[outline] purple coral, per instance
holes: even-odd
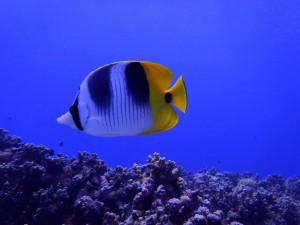
[[[4,129],[0,129],[0,216],[1,224],[56,224],[127,225],[131,224],[140,225],[200,225],[229,224],[233,225],[248,224],[288,224],[295,225],[300,224],[300,179],[295,177],[285,180],[282,176],[272,175],[263,180],[249,173],[240,174],[226,173],[220,173],[215,169],[200,172],[194,175],[187,173],[173,162],[167,160],[156,153],[148,158],[147,165],[135,165],[129,169],[118,167],[110,169],[96,155],[83,152],[78,154],[77,158],[69,158],[60,154],[54,155],[54,151],[46,147],[22,143],[20,138],[8,135]]]

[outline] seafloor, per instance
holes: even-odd
[[[143,165],[134,165],[129,169],[118,167],[114,169],[108,168],[103,161],[94,154],[83,152],[78,153],[78,157],[69,158],[60,154],[54,155],[54,151],[44,146],[31,144],[23,144],[20,138],[8,135],[6,130],[0,128],[0,225],[13,224],[41,224],[45,225],[64,224],[80,225],[84,224],[135,225],[222,225],[230,224],[235,225],[241,224],[250,225],[272,225],[276,224],[285,225],[300,225],[300,179],[295,177],[287,179],[279,175],[270,175],[266,179],[262,179],[249,173],[238,174],[229,172],[221,173],[214,169],[200,172],[194,175],[186,172],[173,162],[160,157],[158,153],[148,157],[147,163]]]

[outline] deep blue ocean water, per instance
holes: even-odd
[[[46,145],[56,151],[73,157],[80,151],[96,152],[111,168],[119,165],[130,168],[134,163],[142,164],[146,162],[147,156],[157,152],[194,173],[205,168],[209,169],[214,167],[221,171],[243,172],[248,171],[264,176],[277,173],[287,176],[300,176],[300,2],[295,0],[195,1],[97,1],[93,0],[63,1],[59,0],[45,1],[36,0],[18,1],[2,0],[0,10],[0,65],[1,69],[0,90],[0,126],[23,138],[23,141]],[[174,72],[174,80],[183,74],[188,91],[189,104],[186,114],[179,113],[180,119],[179,124],[172,130],[150,136],[106,138],[95,137],[56,123],[56,118],[67,111],[74,99],[79,86],[87,74],[101,65],[121,60],[142,60],[153,61],[169,67]],[[63,146],[59,146],[59,140],[63,140]]]

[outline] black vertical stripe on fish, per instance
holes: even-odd
[[[98,111],[99,112],[107,112],[109,109],[111,105],[111,99],[112,95],[110,77],[110,70],[111,66],[105,66],[93,72],[89,77],[87,83],[88,81],[88,87],[91,98],[95,104]]]
[[[133,100],[136,104],[141,104],[148,103],[149,101],[149,96],[150,94],[148,81],[143,66],[138,62],[132,62],[128,64],[127,63],[125,70],[125,79],[129,95],[132,96]]]
[[[84,130],[80,121],[80,119],[78,107],[78,94],[74,102],[70,108],[69,107],[69,112],[71,113],[73,120],[77,128],[82,131]]]

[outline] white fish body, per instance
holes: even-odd
[[[178,119],[177,113],[174,110],[164,99],[166,90],[160,90],[159,86],[151,84],[151,80],[147,77],[154,75],[146,69],[155,66],[165,69],[165,67],[150,62],[126,61],[106,65],[92,72],[85,78],[80,87],[76,98],[69,111],[57,119],[57,122],[96,136],[131,136],[157,132],[169,129],[177,123]],[[160,115],[158,115],[157,104],[161,107],[161,116],[165,117],[169,114],[168,118],[164,118],[165,122],[161,123]],[[183,97],[186,102],[186,95]]]

